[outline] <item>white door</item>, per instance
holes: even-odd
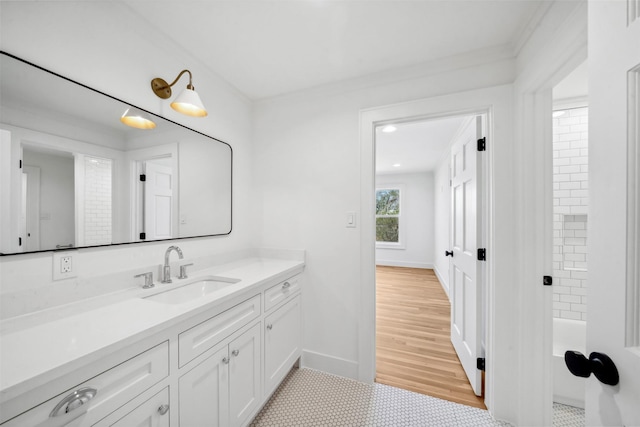
[[[173,236],[173,206],[174,200],[173,195],[174,181],[171,167],[157,164],[150,162],[146,162],[145,169],[146,178],[145,185],[145,226],[146,240],[167,239],[178,236]]]
[[[640,163],[639,159],[640,149],[640,4],[637,0],[621,1],[589,1],[589,4],[589,135],[589,150],[590,198],[588,250],[589,256],[589,287],[587,305],[587,352],[599,352],[608,355],[618,367],[620,380],[617,386],[605,385],[592,376],[587,380],[586,401],[586,425],[640,425]]]
[[[481,396],[481,371],[477,369],[477,359],[481,351],[481,342],[479,334],[481,322],[481,311],[480,306],[481,298],[479,282],[481,280],[478,253],[481,229],[478,222],[479,202],[478,191],[479,161],[477,141],[480,137],[480,117],[473,117],[465,126],[452,146],[451,155],[452,203],[452,231],[451,240],[453,248],[453,256],[451,260],[450,281],[451,313],[451,340],[475,394]]]
[[[40,250],[40,167],[26,166],[23,167],[23,174],[26,178],[26,184],[23,183],[24,198],[26,202],[26,230],[24,235],[26,240],[25,251],[35,251]]]

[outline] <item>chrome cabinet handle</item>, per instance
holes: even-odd
[[[282,289],[287,289],[292,285],[289,282],[285,282],[282,286]]]
[[[272,330],[273,326],[272,324],[269,324],[266,326],[267,330]]]
[[[72,411],[82,406],[89,401],[94,398],[97,393],[97,389],[86,387],[77,390],[66,396],[62,401],[58,403],[48,417],[55,417],[63,415]]]
[[[228,364],[229,362],[229,358],[227,357],[223,357],[222,361],[224,364]]]
[[[163,404],[157,410],[160,415],[165,415],[169,410],[169,405],[167,404]]]
[[[234,357],[239,355],[239,350],[235,349],[237,350],[233,350],[232,353],[232,354]]]

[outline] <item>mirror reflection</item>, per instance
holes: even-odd
[[[231,196],[232,150],[228,144],[155,115],[143,113],[155,123],[155,129],[139,129],[125,125],[120,117],[133,106],[1,52],[0,61],[0,254],[9,254],[223,234],[231,233]]]

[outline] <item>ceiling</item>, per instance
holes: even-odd
[[[573,71],[557,85],[553,89],[553,99],[558,102],[583,98],[588,97],[588,77],[587,60]]]
[[[241,0],[222,1],[166,0],[155,1],[121,0],[123,4],[181,48],[231,84],[251,100],[262,99],[326,84],[419,65],[443,58],[472,52],[482,49],[502,49],[509,55],[515,55],[537,23],[538,19],[550,1],[510,0]]]
[[[382,126],[376,128],[376,174],[388,174],[411,173],[434,171],[466,117],[449,117],[422,121],[398,124],[394,124],[397,130],[391,133],[385,133]]]

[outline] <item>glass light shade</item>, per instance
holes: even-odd
[[[206,117],[208,114],[199,96],[195,90],[187,88],[171,103],[171,107],[175,110],[183,114],[196,117]]]
[[[120,119],[121,122],[128,126],[140,129],[152,129],[156,127],[156,125],[151,118],[150,115],[134,107],[129,107],[125,112]]]

